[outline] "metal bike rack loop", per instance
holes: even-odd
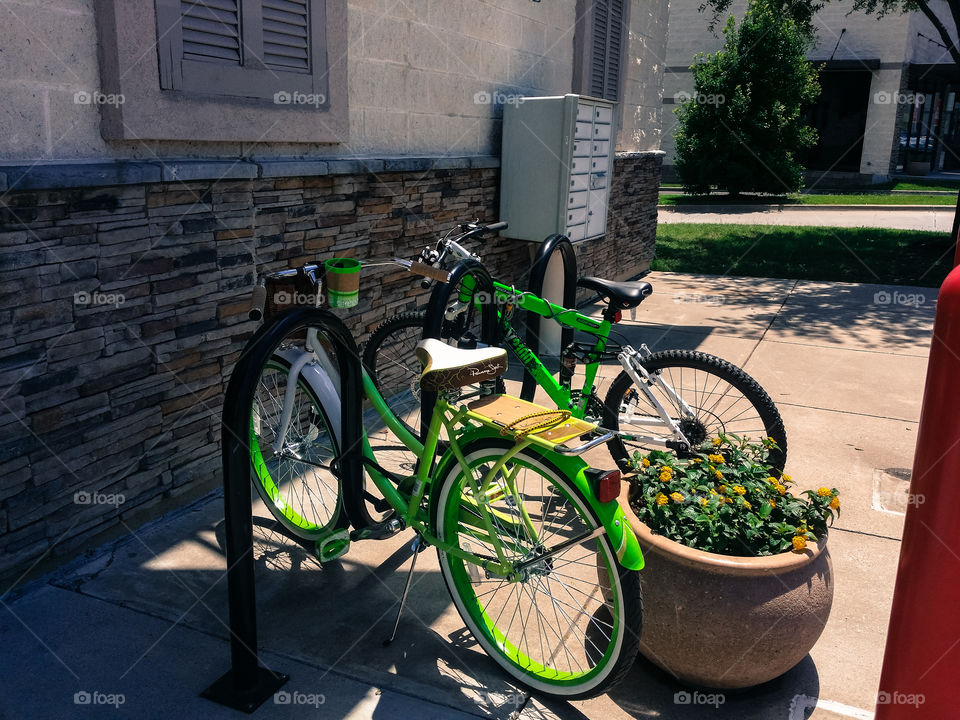
[[[312,308],[296,308],[279,315],[262,326],[247,343],[231,374],[225,395],[221,421],[227,572],[231,657],[231,669],[201,693],[202,697],[232,708],[251,713],[278,690],[290,677],[261,667],[258,658],[254,561],[252,545],[252,511],[250,481],[251,461],[249,444],[250,414],[262,369],[281,342],[294,328],[306,325],[320,329],[334,344],[341,381],[341,451],[339,467],[347,505],[346,488],[362,489],[361,366],[355,341],[341,320],[329,312]]]
[[[530,291],[543,298],[543,288],[548,264],[554,252],[559,250],[562,258],[564,279],[562,304],[563,308],[574,308],[576,304],[577,263],[574,249],[568,237],[558,234],[552,234],[546,238],[540,247],[531,268]],[[535,355],[540,353],[540,316],[532,312],[526,312],[526,344]],[[520,397],[528,402],[533,400],[537,384],[532,375],[525,369]],[[571,343],[573,338],[573,328],[563,327],[561,331],[561,351]]]

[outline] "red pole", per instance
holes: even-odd
[[[939,292],[906,517],[875,716],[876,720],[922,719],[929,720],[960,717],[956,675],[960,667],[960,267],[954,267]]]

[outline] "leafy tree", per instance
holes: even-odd
[[[745,191],[792,192],[801,187],[804,169],[797,158],[797,152],[816,143],[816,132],[803,122],[803,107],[816,99],[820,90],[815,69],[805,56],[811,37],[809,28],[782,11],[776,0],[751,0],[740,25],[731,17],[723,29],[724,47],[714,54],[699,54],[691,68],[694,76],[694,92],[676,111],[678,118],[675,166],[685,192],[705,195],[714,186],[728,190],[733,196]]]
[[[955,64],[960,64],[960,42],[957,38],[960,27],[960,0],[854,0],[852,8],[881,18],[889,14],[919,11],[930,21]],[[812,23],[814,15],[830,0],[769,0],[777,4],[779,11],[793,18],[812,35]],[[705,0],[700,10],[711,8],[714,12],[711,28],[716,24],[718,18],[729,11],[733,0]],[[938,13],[936,9],[946,9],[948,13]]]

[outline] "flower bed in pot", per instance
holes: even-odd
[[[771,680],[798,664],[817,641],[829,616],[834,590],[831,560],[826,544],[827,523],[840,508],[836,489],[822,488],[795,496],[789,489],[792,480],[764,463],[771,441],[760,447],[731,436],[723,436],[705,445],[696,457],[682,461],[670,454],[656,451],[634,458],[637,472],[621,499],[645,554],[646,566],[641,573],[644,601],[644,622],[640,651],[647,659],[687,683],[710,688],[743,688]]]

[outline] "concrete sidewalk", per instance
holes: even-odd
[[[433,551],[422,554],[398,638],[388,649],[381,646],[391,628],[409,557],[409,535],[381,542],[356,543],[344,559],[321,567],[301,549],[270,530],[265,508],[255,505],[259,630],[265,665],[291,675],[289,704],[268,701],[253,717],[274,718],[301,716],[368,718],[713,718],[724,720],[872,718],[902,529],[902,511],[916,433],[936,292],[929,289],[651,273],[655,294],[619,327],[630,343],[646,342],[652,349],[696,348],[740,364],[763,385],[779,405],[789,436],[788,470],[802,487],[835,486],[841,490],[842,514],[829,537],[836,582],[835,602],[825,632],[809,656],[787,675],[758,688],[726,695],[720,707],[675,704],[674,694],[685,689],[641,659],[612,695],[574,704],[542,701],[512,686],[472,640],[450,602]],[[241,716],[200,698],[199,692],[228,668],[221,497],[204,499],[45,579],[3,595],[0,611],[2,718],[171,717],[237,718]]]
[[[808,206],[802,209],[786,206],[782,209],[772,208],[760,211],[753,207],[721,206],[712,211],[703,211],[704,205],[693,208],[658,206],[658,224],[684,223],[697,224],[710,223],[733,224],[845,227],[869,227],[946,232],[951,232],[955,209],[950,206],[932,206],[928,209],[901,209],[878,206],[863,209],[848,207],[841,209],[821,208],[817,206]]]

